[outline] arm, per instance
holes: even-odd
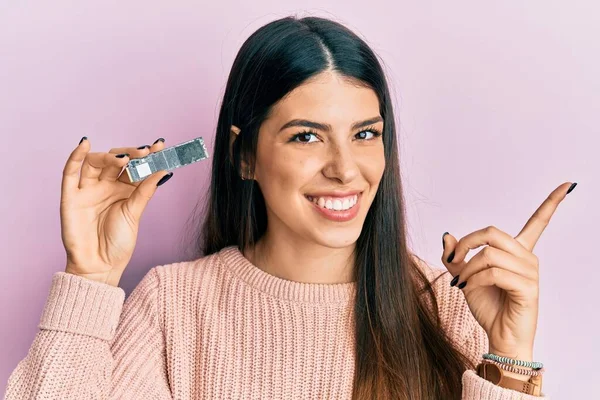
[[[500,387],[478,376],[474,370],[467,369],[463,374],[462,379],[463,390],[462,395],[462,400],[540,400],[538,399],[550,400],[548,396],[534,396],[521,393],[513,390]],[[489,347],[489,343],[487,335],[484,329],[477,323],[475,328],[467,338],[464,347],[465,354],[477,365],[480,361],[482,355],[488,351]]]
[[[57,272],[53,277],[50,293],[43,311],[38,332],[25,358],[20,361],[9,377],[5,400],[32,399],[171,399],[164,357],[165,346],[158,316],[158,279],[156,271],[153,267],[124,302],[125,293],[121,288],[94,281],[65,272]]]

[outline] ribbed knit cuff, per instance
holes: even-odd
[[[530,395],[513,390],[500,387],[492,383],[477,375],[477,373],[473,370],[469,369],[464,372],[462,377],[463,393],[463,399],[474,400],[533,400],[540,399],[549,400],[549,397],[543,396],[536,396]]]
[[[91,336],[110,341],[114,336],[120,317],[126,294],[122,288],[94,281],[69,273],[59,271],[54,274],[49,294],[38,327],[41,329],[62,331]]]

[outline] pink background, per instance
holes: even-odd
[[[441,266],[441,235],[447,230],[458,238],[491,224],[515,236],[536,208],[557,185],[570,180],[580,183],[561,205],[534,250],[541,263],[541,306],[534,356],[548,366],[543,389],[555,399],[584,397],[597,379],[590,354],[599,357],[598,278],[599,174],[598,160],[600,101],[600,7],[594,2],[535,1],[479,2],[338,1],[238,2],[227,0],[211,3],[186,1],[154,3],[101,1],[37,3],[24,1],[0,2],[0,126],[3,175],[0,202],[0,249],[4,257],[0,275],[0,394],[12,370],[31,346],[54,272],[65,269],[65,255],[60,236],[59,206],[61,173],[67,157],[83,135],[89,136],[93,151],[108,151],[111,147],[144,145],[163,135],[168,146],[202,135],[211,151],[218,109],[232,61],[244,40],[263,24],[292,13],[333,17],[363,36],[383,59],[395,98],[412,248],[432,265]],[[183,224],[206,189],[211,163],[205,161],[176,171],[173,178],[159,189],[145,211],[135,254],[120,284],[129,293],[150,267],[182,260]]]

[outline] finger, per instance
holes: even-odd
[[[85,158],[91,147],[88,139],[85,136],[80,142],[77,147],[73,150],[68,158],[63,171],[63,176],[61,186],[61,194],[64,198],[68,192],[76,191],[79,187],[81,163]]]
[[[570,182],[566,182],[557,187],[547,198],[529,219],[521,231],[515,238],[520,243],[528,250],[532,251],[538,240],[546,227],[561,201],[566,197],[568,189],[572,186]]]
[[[538,277],[538,271],[537,264],[530,264],[525,260],[517,257],[509,253],[491,246],[486,246],[467,262],[460,270],[453,281],[451,283],[451,287],[456,285],[461,288],[461,283],[467,281],[472,276],[485,269],[492,268],[499,268],[510,271],[525,278],[537,281]]]
[[[508,270],[497,267],[493,267],[480,271],[469,278],[468,283],[464,285],[462,289],[465,293],[483,287],[495,286],[508,292],[511,297],[516,300],[526,300],[528,301],[538,299],[539,295],[539,287],[538,282],[527,278]]]
[[[131,160],[130,153],[118,153],[120,154],[106,153],[111,155],[118,159],[123,159],[123,163],[121,163],[114,165],[109,165],[103,168],[98,177],[98,180],[116,181],[118,177],[120,172],[122,171],[124,166]]]
[[[147,145],[141,146],[137,148],[131,147],[113,148],[108,152],[112,154],[129,154],[129,160],[143,157],[151,153],[159,151],[164,149],[164,138],[160,138],[154,142],[152,146]],[[122,182],[136,186],[137,186],[137,182],[133,183],[129,181],[129,180],[125,173],[123,179],[119,179],[122,174],[123,168],[109,167],[102,171],[99,178],[101,180],[108,180],[115,181],[118,179]]]
[[[115,166],[121,169],[128,161],[128,157],[118,158],[112,154],[101,152],[91,152],[93,153],[88,153],[84,160],[79,181],[79,188],[83,188],[91,182],[97,182],[99,176],[103,169],[110,166]]]
[[[117,180],[126,184],[137,187],[140,185],[141,181],[133,182],[132,183],[129,177],[129,176],[125,170],[126,169],[123,169],[118,177]],[[139,159],[145,157],[151,153],[151,147],[145,147],[141,148],[137,148],[132,151],[139,152],[140,152],[138,156],[132,158],[134,158]],[[158,172],[160,171],[155,171]]]
[[[454,264],[460,264],[464,259],[469,251],[484,245],[488,245],[505,251],[518,257],[534,261],[533,254],[526,249],[513,237],[494,226],[488,226],[488,227],[475,231],[465,236],[459,240],[454,249],[455,253],[451,263]]]
[[[158,187],[157,185],[162,178],[168,175],[170,178],[165,178],[164,182],[172,177],[173,173],[166,170],[161,170],[152,174],[142,181],[140,183],[125,202],[124,206],[131,216],[136,221],[140,220],[143,212],[151,198],[152,198]]]
[[[451,234],[446,231],[442,237],[443,251],[441,260],[448,270],[455,277],[462,266],[462,263],[457,263],[453,264],[448,262],[449,257],[454,257],[453,253],[457,242],[457,239]]]
[[[140,158],[146,156],[149,152],[150,145],[144,145],[137,148],[133,147],[125,147],[113,148],[109,150],[109,154],[129,154],[128,162],[132,159],[136,158]],[[99,179],[104,180],[111,180],[115,181],[118,177],[122,170],[122,168],[109,167],[104,170],[100,173]]]

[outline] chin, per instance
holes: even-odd
[[[360,234],[360,230],[356,231],[351,228],[346,228],[344,229],[336,230],[332,230],[329,232],[318,232],[314,237],[314,241],[323,246],[331,248],[344,248],[355,244]]]

